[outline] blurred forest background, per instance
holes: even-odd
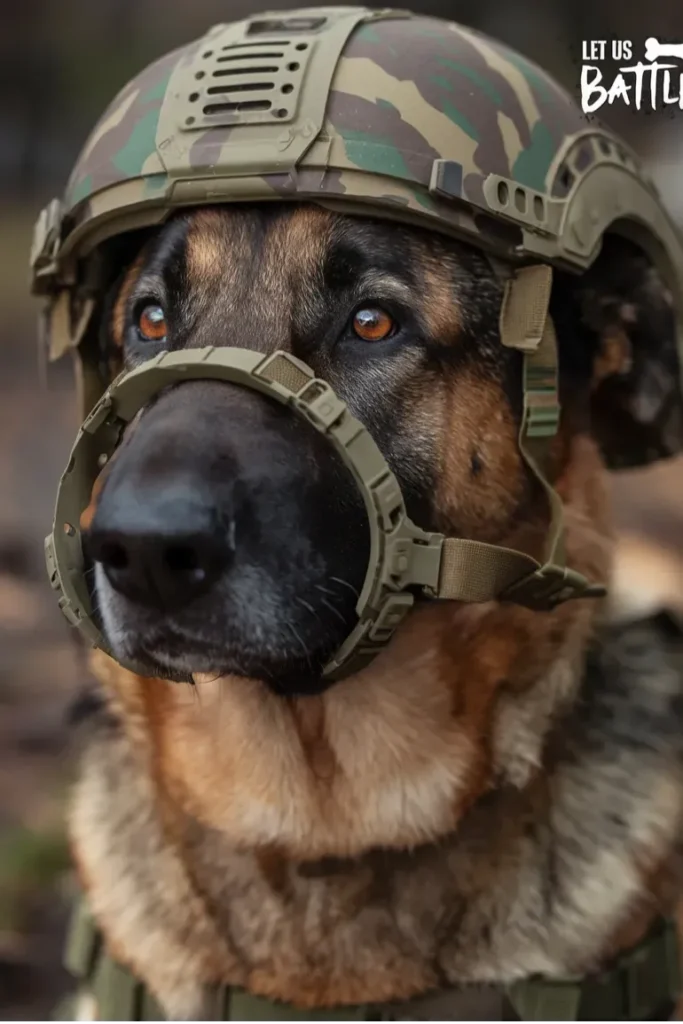
[[[29,241],[34,219],[46,201],[58,194],[89,129],[118,89],[141,68],[165,51],[203,33],[210,25],[260,9],[245,0],[5,0],[0,6],[0,1018],[44,1019],[68,982],[59,965],[71,880],[62,827],[64,796],[70,775],[66,721],[68,702],[86,675],[43,575],[42,540],[49,528],[56,484],[77,426],[68,364],[51,375],[47,392],[38,381],[35,334],[35,308],[27,293]],[[413,0],[413,9],[452,18],[501,38],[551,70],[573,93],[578,91],[582,39],[632,39],[637,59],[650,35],[669,41],[683,41],[683,5],[667,0],[631,5],[620,0]],[[626,475],[615,482],[618,512],[625,539],[631,537],[633,557],[653,542],[664,552],[662,565],[672,574],[683,550],[683,471],[680,461],[651,472]],[[675,216],[683,223],[683,111],[659,114],[633,113],[620,103],[619,109],[603,108],[600,116],[626,137],[649,162],[654,177]],[[275,1],[269,9],[288,6]]]

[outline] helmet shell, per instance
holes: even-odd
[[[296,167],[265,175],[274,196],[313,196],[351,200],[395,213],[396,206],[413,209],[420,216],[458,226],[461,211],[429,189],[435,161],[450,161],[446,194],[486,207],[482,188],[488,175],[500,175],[525,188],[551,196],[556,159],[566,139],[586,130],[586,122],[568,95],[541,69],[506,47],[462,26],[428,17],[372,17],[369,11],[348,37],[333,76],[320,135],[323,144],[302,155]],[[82,225],[102,212],[130,205],[132,190],[119,188],[136,182],[138,199],[152,203],[163,197],[172,200],[172,185],[181,175],[185,181],[232,171],[223,151],[231,136],[245,135],[242,146],[254,146],[254,128],[246,124],[182,126],[182,98],[171,106],[179,115],[169,127],[173,140],[158,138],[160,115],[172,75],[198,65],[187,77],[189,89],[202,71],[202,54],[213,47],[211,34],[160,59],[140,74],[117,96],[95,128],[78,159],[66,189],[64,211]],[[318,88],[314,69],[301,91]],[[219,74],[225,69],[215,65],[207,74]]]
[[[156,60],[118,94],[90,135],[73,169],[62,200],[53,200],[38,219],[31,258],[34,292],[49,295],[46,322],[51,357],[78,348],[83,380],[84,405],[90,406],[103,388],[93,341],[87,357],[90,317],[108,281],[104,241],[162,221],[179,209],[206,204],[283,200],[315,202],[345,213],[396,219],[461,238],[508,263],[537,262],[581,274],[595,261],[607,231],[628,236],[651,258],[671,293],[677,338],[650,342],[650,358],[671,376],[663,349],[677,343],[679,371],[683,366],[683,243],[635,153],[595,120],[588,122],[570,96],[542,69],[512,49],[462,25],[405,11],[359,7],[317,7],[263,14],[211,28],[205,36]],[[676,404],[683,414],[679,380]]]
[[[504,258],[539,258],[581,270],[596,256],[602,232],[611,221],[624,216],[651,222],[660,203],[633,153],[606,130],[587,120],[568,94],[544,71],[512,49],[458,24],[402,11],[315,7],[213,27],[204,37],[157,60],[120,91],[87,140],[70,177],[63,201],[37,234],[34,250],[35,289],[48,291],[54,281],[74,279],[73,261],[106,237],[161,220],[179,207],[204,203],[276,199],[311,200],[342,209],[415,222],[472,240]],[[588,205],[576,199],[589,178]]]

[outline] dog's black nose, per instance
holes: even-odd
[[[205,504],[187,487],[160,488],[155,496],[124,493],[116,488],[109,501],[105,492],[86,537],[86,549],[91,558],[101,564],[110,583],[119,592],[133,601],[165,612],[177,610],[207,592],[228,567],[232,554],[230,525],[209,504]]]

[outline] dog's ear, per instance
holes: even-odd
[[[674,311],[671,294],[658,270],[639,247],[622,237],[607,236],[597,260],[582,277],[559,276],[551,305],[560,341],[561,370],[568,377],[565,392],[567,404],[575,404],[577,387],[585,394],[585,411],[590,413],[591,432],[600,445],[608,467],[615,469],[639,466],[679,453],[683,448],[683,400]]]

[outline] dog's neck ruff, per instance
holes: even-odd
[[[629,1021],[670,1019],[681,991],[680,949],[674,921],[660,917],[646,936],[635,947],[618,957],[608,969],[579,978],[529,978],[509,986],[485,986],[437,991],[404,1003],[365,1005],[306,1011],[225,984],[206,990],[206,1020],[313,1020],[376,1021],[448,1019],[474,1019],[542,1021],[555,1020],[584,1021],[598,1020]],[[84,898],[76,904],[67,943],[65,965],[83,987],[80,995],[96,1006],[96,1014],[89,1018],[75,1016],[77,1009],[65,1006],[63,1019],[88,1019],[134,1021],[155,1021],[167,1019],[146,986],[107,953],[102,936],[89,912]]]
[[[320,973],[314,955],[321,931],[282,964],[282,971],[254,977],[252,965],[266,963],[285,949],[277,934],[264,952],[243,936],[242,965],[223,952],[222,928],[203,930],[203,919],[218,920],[219,904],[229,909],[230,928],[243,931],[262,911],[264,887],[256,887],[253,902],[241,907],[221,888],[231,870],[230,841],[213,860],[221,891],[213,896],[205,875],[194,875],[204,895],[202,915],[182,919],[193,889],[175,883],[155,857],[139,856],[148,841],[157,853],[153,793],[138,784],[145,765],[127,760],[127,740],[107,727],[109,750],[87,765],[86,778],[104,783],[83,794],[71,829],[88,898],[110,949],[126,959],[141,981],[120,970],[105,953],[97,929],[87,922],[75,925],[69,963],[104,1000],[115,991],[128,1001],[124,1011],[99,1013],[99,1019],[162,1019],[157,1009],[148,1009],[148,984],[177,1019],[272,1019],[504,1019],[500,1008],[487,1012],[436,1009],[433,1001],[505,997],[507,1019],[665,1019],[679,987],[674,929],[656,928],[628,954],[622,951],[644,933],[624,935],[624,922],[648,926],[633,909],[653,907],[667,914],[680,888],[676,878],[648,879],[630,867],[635,856],[642,866],[643,823],[656,827],[655,843],[644,837],[657,865],[668,859],[680,830],[680,785],[671,780],[678,795],[674,801],[667,781],[680,763],[680,678],[678,658],[679,626],[661,616],[639,626],[615,627],[615,635],[592,655],[586,669],[586,687],[566,763],[575,785],[561,772],[554,777],[574,813],[567,817],[558,799],[551,805],[572,845],[567,857],[550,854],[555,873],[550,885],[543,866],[535,878],[523,869],[504,880],[511,902],[496,894],[495,877],[468,878],[467,863],[482,863],[482,834],[455,871],[425,899],[424,882],[439,872],[432,858],[411,876],[416,905],[403,900],[412,884],[399,873],[386,921],[409,914],[434,933],[440,921],[429,916],[429,904],[445,917],[448,933],[468,955],[473,948],[477,964],[458,963],[456,946],[435,961],[439,971],[419,971],[419,946],[402,958],[388,986],[377,987],[370,972],[362,988],[352,975],[357,956],[367,964],[375,948],[355,903],[351,916],[360,926],[343,939],[348,958],[331,956]],[[337,1008],[346,998],[358,1007],[306,1014],[252,997],[243,990],[250,985],[284,1001],[324,1002]],[[140,811],[138,823],[117,853],[117,843],[132,803],[116,804],[121,793],[131,794]],[[476,940],[496,914],[506,932],[477,952]],[[459,903],[464,876],[473,927],[466,928],[466,916],[448,917],[448,910]],[[544,893],[524,928],[524,893]],[[281,900],[281,913],[295,923],[306,909]],[[501,835],[490,826],[482,833],[497,857]],[[193,958],[207,953],[207,968],[194,969]],[[409,988],[402,981],[413,965],[418,973]],[[580,921],[574,912],[567,928],[565,907],[581,909]],[[478,888],[487,903],[475,917]],[[620,853],[600,872],[610,848]],[[168,927],[175,912],[180,915],[179,932]],[[639,779],[635,792],[628,799],[629,779]],[[598,976],[565,977],[602,968]],[[608,950],[619,949],[619,960],[606,960]],[[136,904],[137,923],[130,929],[130,912]],[[589,848],[581,849],[581,836],[590,836]],[[206,989],[214,984],[230,983],[231,988]],[[439,985],[455,987],[446,992],[433,991]],[[542,830],[547,816],[534,818]]]

